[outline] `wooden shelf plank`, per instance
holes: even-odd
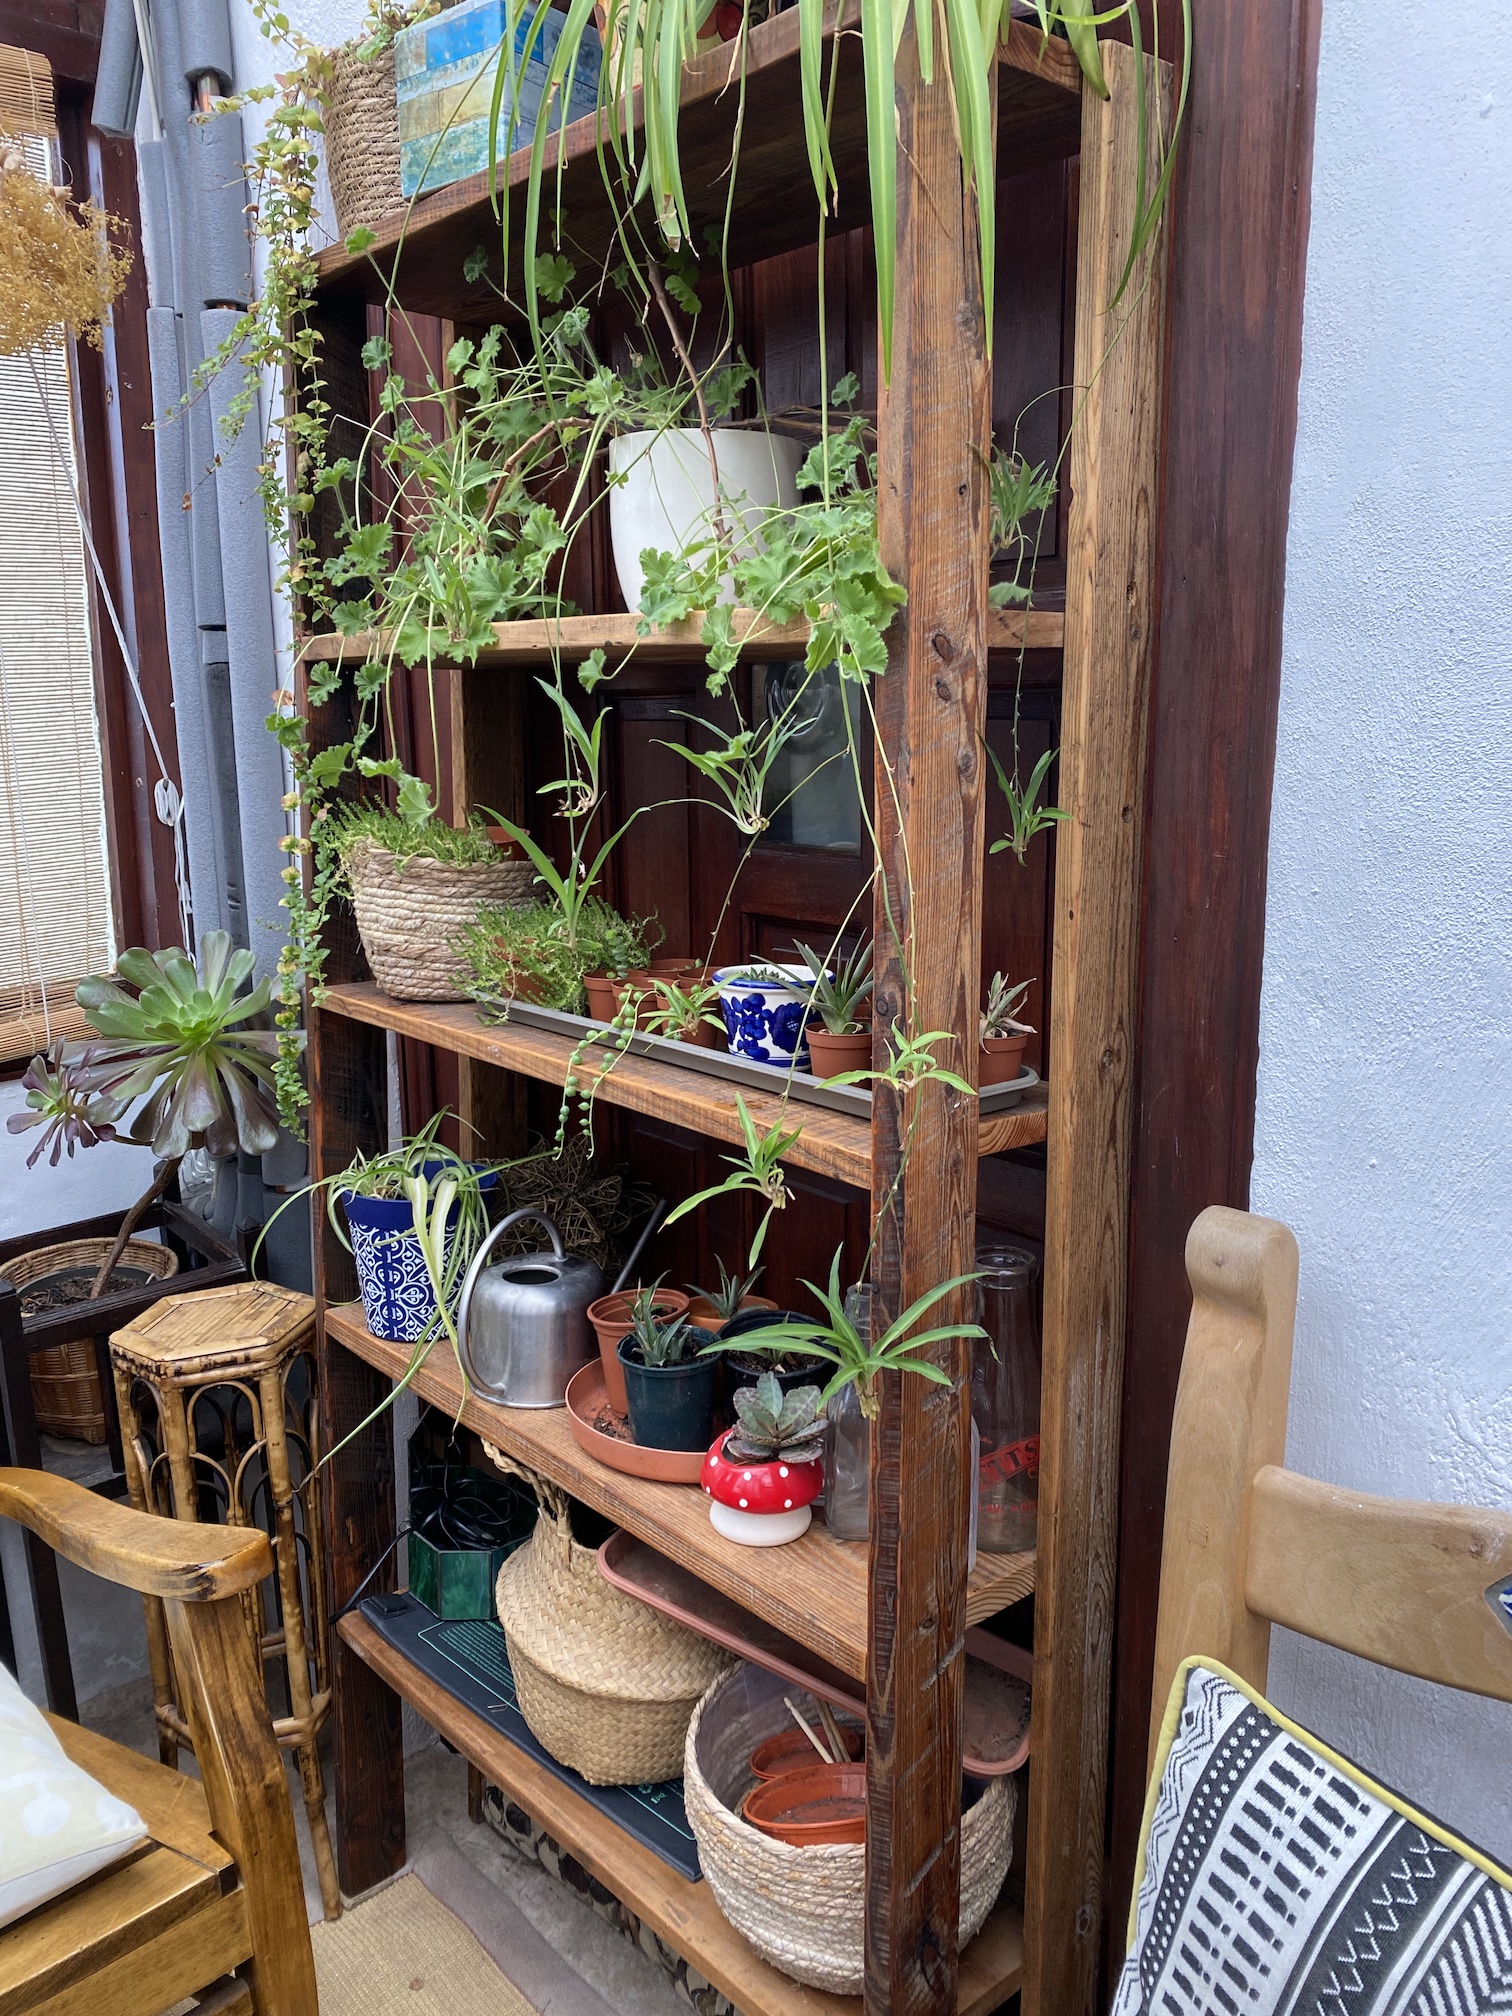
[[[647,1482],[606,1468],[577,1447],[564,1410],[503,1408],[464,1392],[460,1370],[443,1339],[411,1382],[417,1395],[524,1463],[857,1680],[865,1680],[867,1553],[866,1544],[837,1542],[819,1520],[802,1539],[780,1548],[749,1548],[727,1541],[714,1531],[704,1496],[697,1487]],[[1035,1555],[982,1555],[967,1584],[967,1623],[981,1622],[1032,1592],[1035,1572]],[[379,1341],[367,1330],[358,1308],[328,1308],[324,1318],[327,1336],[393,1379],[409,1367],[410,1347]]]
[[[727,198],[731,203],[730,240],[744,263],[815,242],[819,217],[802,130],[797,9],[791,9],[754,28],[749,38],[739,164],[732,191],[727,180],[740,92],[732,87],[732,49],[721,47],[688,61],[682,78],[679,149],[693,244],[702,247],[706,225],[724,226]],[[510,318],[497,290],[503,278],[499,225],[484,173],[423,196],[379,221],[367,253],[352,256],[339,244],[319,254],[317,286],[321,298],[384,299],[397,262],[406,309],[481,324]],[[1068,44],[1056,37],[1044,43],[1034,27],[1015,21],[1000,52],[998,81],[999,175],[1033,159],[1074,154],[1080,141],[1080,76]],[[603,183],[596,114],[576,120],[545,144],[543,185],[559,195],[578,272],[595,272],[614,243],[615,210]],[[830,228],[840,232],[868,222],[870,209],[860,37],[843,34],[830,145],[840,189]],[[498,180],[521,192],[528,176],[529,149],[512,154]],[[517,268],[525,205],[523,199],[510,202],[511,264]],[[466,279],[463,262],[480,249],[488,254],[488,278]],[[853,28],[859,21],[859,0],[844,0],[842,27]],[[827,33],[833,36],[838,9],[825,7]]]
[[[551,1833],[574,1857],[729,1998],[747,2016],[859,2016],[861,1999],[829,1995],[795,1982],[763,1961],[723,1916],[707,1883],[690,1883],[598,1809],[427,1676],[356,1613],[337,1626],[344,1641],[463,1756]],[[1018,1987],[1022,1972],[1022,1923],[1017,1907],[1002,1901],[962,1959],[957,2016],[985,2016]]]
[[[569,662],[579,661],[601,647],[613,661],[632,653],[661,661],[701,662],[705,655],[698,618],[659,628],[644,637],[637,636],[638,616],[623,613],[494,624],[495,645],[481,651],[476,662],[481,669],[537,664],[556,653]],[[986,619],[989,649],[1062,649],[1065,613],[1058,609],[1027,610],[1007,608],[991,611]],[[743,651],[754,657],[796,656],[806,649],[809,631],[806,621],[780,625],[763,620],[756,611],[742,608],[734,611],[734,631]],[[299,654],[304,662],[333,661],[360,663],[370,658],[382,658],[390,648],[393,633],[378,630],[345,636],[325,632],[305,638]]]
[[[611,1059],[583,1058],[572,1068],[585,1088],[596,1084],[596,1096],[609,1104],[656,1117],[708,1137],[738,1143],[741,1139],[736,1101],[738,1088],[758,1129],[802,1123],[802,1132],[785,1160],[863,1190],[870,1187],[870,1128],[864,1119],[729,1084],[723,1080],[628,1053]],[[462,1055],[558,1085],[565,1082],[576,1045],[567,1037],[518,1025],[485,1025],[470,1004],[423,1004],[398,1001],[369,982],[331,986],[317,1014],[338,1014]],[[979,1154],[994,1154],[1045,1140],[1048,1092],[1041,1083],[1011,1112],[981,1118],[979,1125]]]

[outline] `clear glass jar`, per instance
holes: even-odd
[[[977,1471],[977,1538],[982,1549],[993,1553],[1023,1553],[1036,1545],[1039,1453],[1041,1349],[1035,1291],[1040,1262],[1031,1250],[996,1235],[977,1242],[978,1319],[987,1335],[975,1343],[972,1376],[972,1412],[981,1440]]]
[[[829,1424],[824,1457],[824,1498],[826,1522],[833,1537],[848,1541],[866,1540],[869,1529],[870,1425],[863,1413],[855,1386],[850,1384],[829,1399],[826,1410]],[[861,1335],[870,1340],[871,1285],[860,1283],[847,1290],[844,1311]]]
[[[855,1541],[867,1539],[869,1528],[870,1422],[863,1413],[853,1384],[832,1397],[826,1408],[829,1426],[825,1452],[824,1493],[825,1517],[831,1533],[838,1539]],[[868,1283],[853,1285],[845,1299],[845,1312],[862,1336],[870,1341],[872,1290]],[[978,1535],[978,1500],[974,1494],[971,1503],[967,1565],[968,1573],[976,1564]],[[979,1474],[980,1437],[973,1417],[970,1456],[973,1474]]]

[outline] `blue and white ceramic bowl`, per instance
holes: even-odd
[[[755,1061],[807,1071],[811,1068],[806,1034],[813,980],[806,966],[752,961],[719,969],[714,975],[730,1051]],[[780,981],[765,976],[781,975]]]

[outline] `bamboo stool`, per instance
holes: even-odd
[[[134,1507],[198,1523],[208,1490],[225,1524],[260,1527],[274,1544],[278,1617],[269,1625],[263,1590],[249,1591],[243,1599],[250,1633],[263,1661],[284,1660],[291,1713],[272,1722],[279,1745],[296,1750],[326,1918],[340,1916],[340,1896],[326,1817],[317,1738],[331,1706],[323,1553],[315,1471],[319,1458],[313,1353],[316,1308],[311,1297],[260,1281],[164,1299],[111,1337],[111,1355],[127,1482]],[[162,1603],[146,1596],[145,1608],[160,1753],[165,1764],[176,1766],[179,1746],[192,1747],[188,1725],[180,1709]],[[144,1387],[156,1403],[158,1447],[153,1446],[138,1403]],[[302,1360],[308,1369],[308,1398],[302,1403],[290,1393],[291,1375]],[[200,1447],[205,1415],[219,1428],[220,1451]],[[290,1452],[298,1455],[302,1476],[295,1487]],[[256,1508],[265,1488],[268,1500],[261,1520]]]

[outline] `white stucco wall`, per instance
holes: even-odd
[[[1329,1481],[1384,1493],[1512,1507],[1512,363],[1512,10],[1478,9],[1470,32],[1437,32],[1409,0],[1327,0],[1323,16],[1299,420],[1289,538],[1282,687],[1270,857],[1253,1206],[1295,1228],[1302,1262],[1287,1461]],[[1272,1652],[1271,1690],[1303,1720],[1502,1857],[1512,1857],[1512,1710],[1381,1673],[1281,1633]]]

